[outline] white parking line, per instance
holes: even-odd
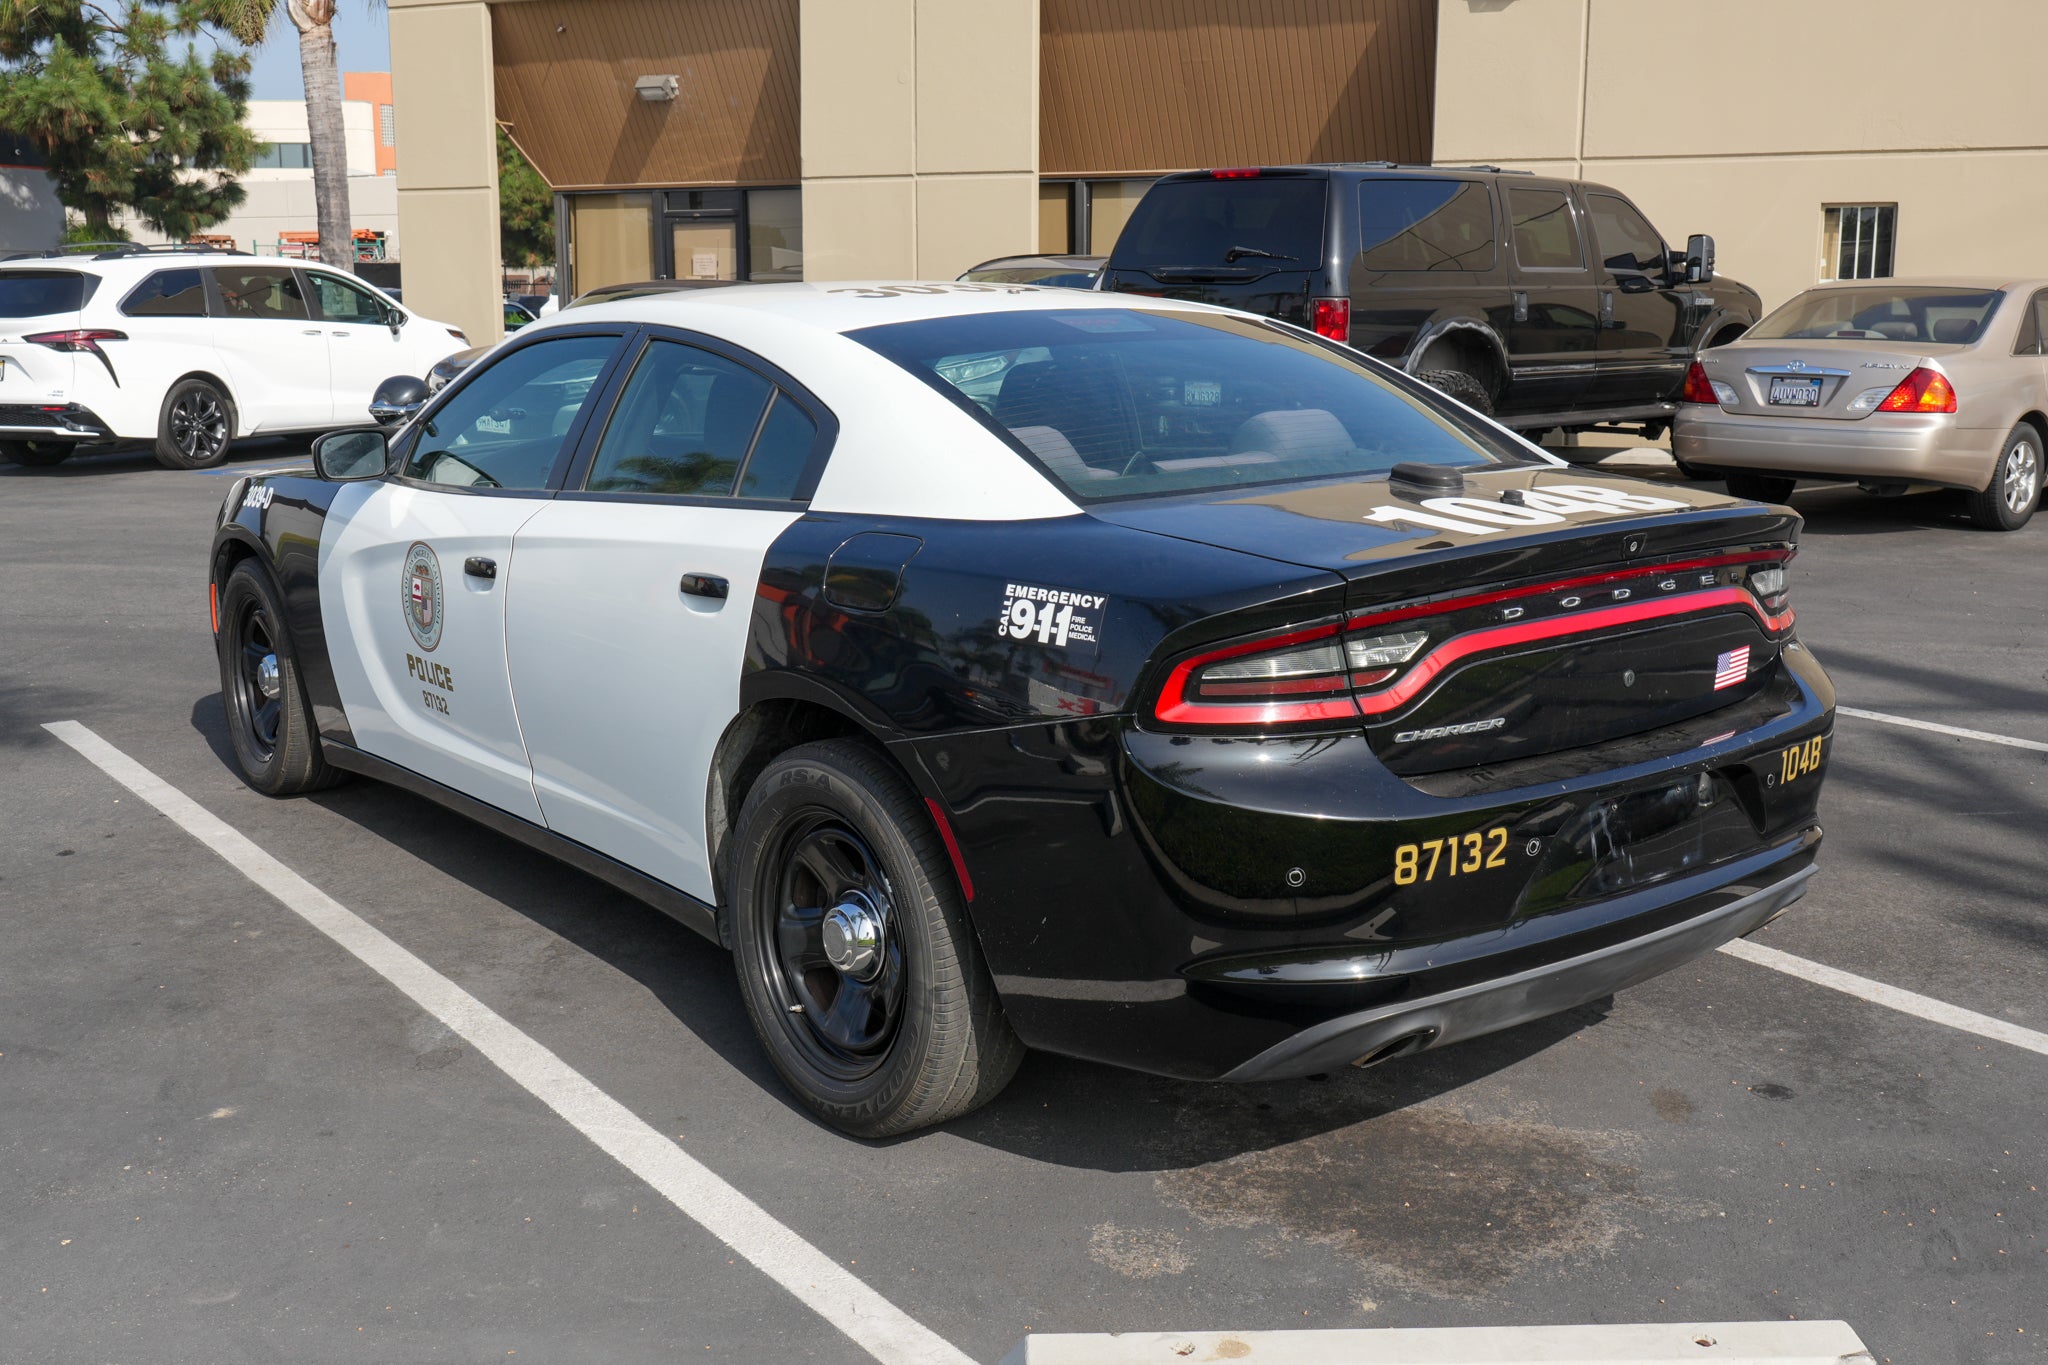
[[[1721,945],[1720,951],[1760,966],[1766,967],[1906,1014],[2048,1056],[2048,1033],[2044,1033],[1828,966],[1741,938]]]
[[[310,884],[221,820],[75,720],[42,727],[168,818],[322,933],[343,947],[470,1044],[581,1133],[875,1358],[890,1365],[972,1365],[967,1356],[840,1266],[538,1043],[378,930]]]
[[[1951,726],[1878,712],[1838,705],[1838,714],[1952,736],[2034,751],[2048,752],[2048,743],[1989,732]]]

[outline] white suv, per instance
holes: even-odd
[[[438,361],[469,343],[454,327],[408,314],[398,303],[354,277],[319,265],[211,251],[133,247],[86,255],[55,254],[0,262],[0,458],[26,465],[55,465],[81,446],[148,442],[161,464],[194,469],[221,462],[235,437],[369,425],[368,405],[378,384],[395,375],[423,376]]]

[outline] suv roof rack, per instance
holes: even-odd
[[[54,259],[87,254],[94,260],[108,260],[140,255],[198,254],[249,255],[240,249],[203,243],[159,243],[109,242],[67,243],[51,249],[13,253],[1,259],[9,260],[38,259]]]

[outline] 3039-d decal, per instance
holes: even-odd
[[[1485,536],[1567,524],[1575,518],[1627,516],[1647,512],[1687,510],[1690,503],[1592,485],[1553,485],[1538,489],[1510,490],[1505,496],[1515,501],[1498,501],[1468,496],[1431,497],[1420,501],[1421,510],[1400,504],[1383,504],[1362,516],[1366,522],[1447,531],[1469,536]]]

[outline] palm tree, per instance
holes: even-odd
[[[283,0],[283,8],[298,33],[313,163],[316,217],[322,263],[349,271],[354,269],[354,250],[348,190],[348,173],[340,82],[332,24],[337,0]],[[279,0],[227,0],[228,29],[250,47],[261,43],[279,5]]]

